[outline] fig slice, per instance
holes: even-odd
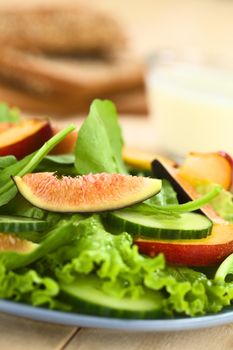
[[[97,174],[91,174],[75,177],[64,176],[60,178],[54,173],[47,172],[37,173],[28,174],[22,177],[15,176],[14,180],[19,191],[29,202],[36,206],[46,210],[58,212],[99,212],[118,209],[132,205],[143,201],[159,192],[161,188],[161,180],[128,175],[103,173]]]

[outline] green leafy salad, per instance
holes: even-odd
[[[0,298],[52,309],[108,317],[139,319],[150,319],[189,316],[197,316],[218,312],[231,305],[233,298],[233,256],[229,255],[219,266],[195,267],[180,266],[168,264],[162,252],[151,256],[140,253],[136,242],[144,238],[152,243],[160,241],[164,243],[173,241],[201,239],[211,234],[212,223],[206,216],[193,212],[207,203],[211,202],[220,215],[230,221],[233,217],[232,199],[230,194],[214,184],[200,186],[199,191],[203,195],[200,199],[183,204],[178,204],[177,195],[169,181],[163,178],[161,191],[147,200],[118,210],[103,212],[75,213],[50,211],[36,207],[26,200],[18,191],[13,177],[21,177],[30,173],[46,172],[55,173],[58,180],[64,175],[72,177],[100,173],[149,176],[125,165],[122,156],[123,141],[115,107],[110,101],[95,100],[91,106],[89,114],[79,131],[74,153],[66,155],[48,155],[50,151],[74,129],[72,125],[67,127],[54,136],[35,152],[18,161],[14,156],[0,156]],[[16,250],[10,250],[3,245],[10,240]],[[5,109],[3,120],[7,120],[7,113]],[[15,113],[11,114],[11,118],[15,119]]]

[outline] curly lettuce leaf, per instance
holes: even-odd
[[[222,188],[221,192],[220,193],[216,198],[212,199],[210,203],[209,203],[218,214],[223,218],[228,221],[229,221],[233,222],[233,194],[230,192]],[[198,192],[199,193],[203,195],[204,195],[212,190],[216,187],[216,184],[212,183],[202,183],[204,184],[199,184],[196,188]]]
[[[116,236],[106,231],[102,223],[100,216],[94,215],[86,218],[74,215],[70,221],[70,225],[64,223],[47,237],[34,252],[25,255],[16,253],[8,252],[8,260],[2,259],[1,257],[6,256],[7,252],[0,253],[0,293],[0,297],[10,299],[24,301],[36,305],[47,305],[51,308],[61,308],[65,305],[59,306],[58,302],[63,303],[62,295],[59,291],[60,286],[72,283],[77,284],[81,276],[96,276],[100,282],[99,287],[105,294],[117,299],[130,298],[136,300],[149,292],[154,294],[155,300],[160,300],[161,314],[165,317],[171,317],[179,315],[195,316],[218,312],[224,307],[230,305],[233,300],[233,285],[221,278],[208,279],[205,274],[185,267],[173,267],[166,265],[163,254],[150,258],[139,254],[137,247],[133,245],[132,238],[126,232]],[[17,271],[9,271],[13,268],[17,268]],[[222,271],[226,272],[226,268],[222,268]],[[73,301],[69,301],[71,308]],[[21,266],[27,266],[23,270]]]
[[[138,253],[137,247],[132,244],[132,238],[126,233],[115,236],[107,232],[104,228],[99,217],[93,216],[83,221],[77,226],[76,239],[72,243],[72,245],[61,248],[57,251],[49,256],[46,264],[50,267],[50,274],[62,284],[78,282],[80,274],[88,275],[94,273],[102,281],[101,288],[105,293],[119,299],[125,297],[140,298],[148,289],[155,292],[155,297],[158,298],[158,291],[162,297],[161,310],[165,316],[173,316],[178,314],[192,316],[203,315],[210,312],[218,312],[224,307],[230,305],[233,299],[233,292],[232,285],[222,280],[208,279],[206,275],[200,272],[184,267],[175,267],[167,266],[163,255],[161,254],[153,258],[146,257]]]
[[[178,202],[177,195],[169,181],[168,181],[165,179],[163,179],[162,182],[162,187],[160,192],[154,196],[144,202],[152,206],[155,205],[165,206],[168,205],[179,204]]]
[[[27,271],[23,271],[18,273],[12,271],[8,271],[4,265],[0,264],[0,298],[20,302],[28,303],[34,306],[46,306],[51,309],[70,310],[70,306],[58,300],[57,296],[58,297],[60,290],[59,284],[56,281],[49,277],[43,277],[39,275],[36,271],[31,269]]]

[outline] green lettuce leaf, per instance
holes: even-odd
[[[222,188],[220,194],[209,203],[218,214],[223,218],[228,221],[229,221],[233,222],[233,193],[229,192]],[[198,192],[199,193],[203,195],[204,195],[209,192],[216,187],[216,184],[212,183],[205,183],[203,184],[199,184],[196,188]]]
[[[218,312],[224,307],[230,305],[233,299],[233,293],[232,284],[226,282],[222,280],[208,279],[206,275],[200,272],[184,267],[175,267],[167,266],[163,255],[161,254],[153,258],[146,257],[138,253],[137,247],[132,244],[132,239],[126,232],[116,236],[112,235],[105,230],[98,216],[93,216],[83,221],[77,226],[76,238],[72,243],[72,245],[61,248],[57,251],[49,255],[46,265],[50,267],[50,274],[62,284],[77,282],[80,274],[96,274],[102,282],[101,289],[107,294],[119,299],[125,297],[140,298],[147,289],[155,292],[155,298],[158,298],[158,291],[162,298],[161,307],[165,316],[173,316],[178,314],[192,316],[203,315],[210,312]]]
[[[7,104],[3,103],[0,103],[0,122],[18,122],[20,119],[20,113],[18,109],[16,108],[10,108]]]
[[[123,144],[120,126],[118,125],[117,114],[114,104],[110,101],[106,100],[103,101],[99,100],[95,100],[91,105],[89,114],[80,128],[75,149],[75,166],[80,174],[97,173],[105,172],[110,173],[127,173],[127,172],[122,159],[122,148]]]
[[[43,277],[39,276],[37,272],[33,270],[29,270],[23,273],[16,273],[12,271],[7,271],[4,265],[0,264],[0,298],[10,299],[11,300],[25,302],[29,303],[35,306],[46,305],[50,308],[56,308],[61,303],[56,302],[54,298],[58,295],[59,291],[59,285],[52,279],[47,277]]]
[[[162,182],[162,187],[160,192],[154,196],[144,202],[152,206],[155,205],[159,205],[164,206],[172,204],[179,204],[177,199],[177,195],[169,181],[168,181],[165,179],[163,179]]]

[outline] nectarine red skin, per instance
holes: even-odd
[[[165,256],[168,264],[190,266],[208,266],[220,264],[225,258],[233,252],[233,240],[227,244],[211,245],[213,246],[203,245],[182,245],[171,243],[164,243],[149,241],[145,241],[139,240],[134,243],[138,245],[140,253],[148,255],[152,257],[162,252]]]
[[[207,238],[194,240],[166,241],[138,239],[133,242],[138,246],[141,253],[151,256],[154,256],[159,253],[164,253],[167,262],[171,264],[189,266],[208,266],[220,264],[229,254],[233,253],[233,224],[224,222],[226,223],[213,224],[212,233]]]
[[[33,129],[33,126],[31,129],[22,139],[18,140],[17,140],[12,139],[10,144],[9,142],[6,146],[0,146],[0,156],[13,155],[18,159],[20,159],[40,148],[45,142],[53,136],[52,128],[51,127],[48,121],[39,121],[39,123],[41,123],[39,128]],[[14,126],[10,129],[13,130]],[[1,135],[5,134],[3,132]],[[25,123],[27,123],[26,120]]]

